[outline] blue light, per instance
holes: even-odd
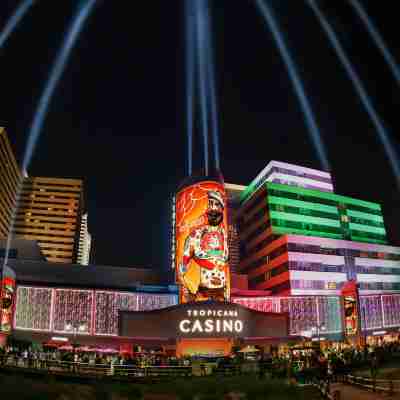
[[[367,30],[371,36],[375,44],[381,52],[384,58],[392,72],[396,80],[398,85],[400,85],[400,69],[394,58],[377,29],[365,10],[360,3],[356,0],[350,0],[350,3],[358,15],[365,25]]]
[[[9,19],[6,24],[3,30],[0,34],[0,50],[4,46],[6,42],[9,37],[13,32],[23,17],[34,3],[34,0],[24,0]]]
[[[49,77],[44,90],[40,98],[30,130],[22,164],[22,171],[27,171],[31,161],[36,145],[38,141],[45,117],[53,94],[61,77],[75,43],[92,9],[97,0],[81,0],[78,10],[73,19],[65,36],[63,44],[52,67]],[[12,233],[15,222],[16,212],[18,208],[19,201],[22,188],[22,182],[20,182],[17,188],[16,199],[16,203],[11,218],[10,227],[10,231],[7,238],[6,253],[3,264],[4,267],[8,260],[8,254],[12,238]]]
[[[261,0],[256,0],[259,9],[266,22],[268,27],[272,34],[281,56],[284,62],[303,113],[308,130],[311,136],[311,139],[314,146],[323,169],[329,171],[330,167],[323,142],[321,136],[311,105],[308,100],[301,80],[297,68],[286,44],[283,36],[279,28],[272,10],[266,3]]]
[[[194,76],[195,72],[194,59],[194,46],[195,34],[194,27],[193,12],[191,7],[192,3],[189,1],[185,1],[185,25],[186,47],[185,68],[186,66],[186,108],[187,134],[188,156],[188,175],[192,175],[193,163],[193,125],[194,115],[193,110],[194,92]]]
[[[391,166],[396,178],[398,187],[400,188],[400,174],[399,159],[390,141],[389,136],[382,122],[369,97],[367,92],[362,83],[356,71],[350,61],[331,26],[320,10],[318,6],[314,0],[307,0],[308,4],[314,12],[337,55],[339,59],[354,87],[364,107],[372,121],[376,129],[379,138],[383,146]]]
[[[209,9],[206,9],[205,21],[206,25],[206,29],[205,33],[206,37],[206,48],[207,52],[206,56],[207,72],[207,81],[209,93],[208,97],[211,117],[211,129],[212,131],[214,154],[216,171],[220,171],[219,133],[217,104],[216,87],[214,72],[214,66],[213,49],[211,37],[211,25],[210,20]]]
[[[74,17],[65,36],[63,44],[52,67],[48,80],[39,101],[29,134],[26,149],[24,155],[22,166],[22,171],[27,171],[31,161],[34,150],[40,135],[41,131],[48,109],[50,101],[54,93],[58,83],[67,64],[68,59],[87,18],[96,2],[96,0],[82,0],[78,8],[78,11]]]
[[[198,80],[200,99],[201,125],[202,131],[204,155],[205,159],[205,172],[208,176],[209,166],[208,130],[207,101],[207,75],[206,56],[205,58],[206,46],[205,19],[205,15],[201,0],[195,0],[196,32],[196,46],[197,52],[198,74],[199,78]]]

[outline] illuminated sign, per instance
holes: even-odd
[[[187,312],[187,318],[183,319],[179,322],[179,331],[182,333],[211,333],[215,332],[220,333],[236,333],[240,334],[243,330],[243,321],[238,318],[238,310],[213,310],[209,309],[191,310],[190,308]]]
[[[180,287],[180,302],[182,303],[212,300],[217,301],[229,301],[230,281],[228,261],[227,220],[226,194],[223,184],[213,181],[205,181],[194,184],[183,189],[176,195],[175,216],[175,270],[176,280]]]
[[[287,314],[268,313],[252,310],[234,303],[210,302],[186,303],[162,309],[149,311],[120,311],[119,328],[119,336],[147,338],[186,338],[230,338],[253,337],[284,337],[288,336],[289,319]]]
[[[1,317],[0,324],[0,332],[10,333],[12,328],[12,322],[13,306],[15,290],[15,281],[13,278],[5,276],[1,283],[0,299],[1,309],[0,313]]]
[[[346,335],[356,335],[358,328],[358,321],[357,305],[356,296],[352,295],[344,295],[344,311],[345,331]]]

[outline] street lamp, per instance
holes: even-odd
[[[76,342],[76,336],[78,332],[83,333],[87,331],[87,322],[85,321],[66,321],[65,326],[65,331],[74,333],[73,334],[73,346],[75,350]]]

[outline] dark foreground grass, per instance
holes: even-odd
[[[317,390],[310,387],[296,387],[279,380],[260,380],[252,376],[245,376],[229,378],[216,378],[210,377],[175,380],[159,383],[150,384],[128,383],[104,383],[100,381],[94,384],[81,384],[56,381],[50,377],[44,380],[34,380],[18,375],[0,375],[0,387],[1,399],[18,400],[136,400],[144,399],[149,400],[217,400],[221,399],[232,400],[246,399],[251,400],[316,400],[320,398]]]

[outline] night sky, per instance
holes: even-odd
[[[93,237],[94,263],[106,265],[167,268],[169,205],[173,190],[186,175],[185,86],[183,0],[99,1],[78,42],[53,99],[29,172],[33,176],[77,177],[85,180],[89,227]],[[222,170],[227,183],[248,184],[271,159],[317,168],[321,167],[310,141],[302,114],[286,71],[272,38],[252,0],[213,0],[212,9],[220,129]],[[382,203],[390,243],[400,245],[399,206],[400,195],[392,172],[374,128],[313,14],[303,0],[271,0],[303,78],[326,144],[337,193]],[[20,162],[35,108],[54,58],[78,0],[39,0],[0,52],[0,126],[5,126]],[[400,90],[383,59],[358,18],[345,0],[326,0],[318,2],[334,26],[351,57],[399,150],[399,121]],[[400,37],[398,33],[398,17],[393,3],[362,1],[400,64]],[[2,0],[0,8],[0,30],[18,4],[18,0]],[[202,149],[197,145],[195,168],[201,168]]]

